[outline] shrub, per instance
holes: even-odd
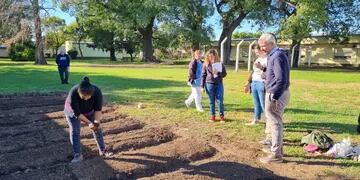
[[[24,43],[16,43],[11,45],[10,48],[9,52],[9,56],[12,61],[34,61],[35,59],[35,45],[31,42],[26,42]]]
[[[67,52],[67,53],[72,59],[76,59],[78,54],[78,51],[76,49],[72,49]]]

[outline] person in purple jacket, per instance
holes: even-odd
[[[56,57],[56,63],[58,67],[58,71],[60,76],[61,82],[63,84],[68,84],[69,73],[70,59],[69,55],[65,54],[65,50],[63,49],[61,49],[59,54]]]
[[[199,50],[197,50],[193,52],[193,57],[189,64],[189,70],[188,85],[191,86],[192,91],[188,98],[185,101],[185,106],[189,108],[194,99],[196,108],[197,111],[202,112],[204,111],[202,107],[201,100],[202,99],[201,92],[201,83],[203,62],[201,58],[202,58],[202,52]]]
[[[271,162],[278,163],[282,162],[283,152],[283,116],[285,108],[289,102],[290,96],[289,88],[290,82],[289,80],[290,66],[288,58],[284,51],[278,48],[276,44],[276,40],[273,34],[265,33],[259,38],[258,42],[262,50],[266,52],[268,56],[266,74],[265,87],[266,91],[265,98],[265,113],[267,121],[266,122],[270,129],[271,137],[271,149],[265,148],[262,150],[268,154],[268,156],[260,158],[260,162],[265,163],[269,163]]]

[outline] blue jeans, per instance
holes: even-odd
[[[254,81],[251,83],[252,97],[253,95],[254,109],[254,120],[260,120],[261,118],[261,113],[264,112],[265,112],[265,87],[264,82],[258,81]]]
[[[218,84],[216,84],[206,83],[206,91],[208,95],[209,99],[210,111],[210,115],[215,115],[215,100],[217,100],[219,108],[220,116],[224,116],[224,106],[223,102],[224,88],[222,83]]]
[[[60,67],[59,65],[58,70],[60,76],[61,82],[62,83],[68,83],[69,74],[68,71],[68,67]]]
[[[70,141],[72,145],[74,155],[80,155],[81,153],[80,134],[80,127],[81,129],[80,120],[77,119],[79,118],[66,116],[70,130]],[[104,140],[103,139],[103,135],[101,129],[96,129],[98,130],[93,131],[93,135],[96,141],[99,151],[100,152],[104,152],[105,148]],[[94,115],[90,115],[92,116],[87,117],[92,123],[94,120]]]

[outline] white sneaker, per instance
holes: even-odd
[[[254,120],[249,123],[244,124],[247,126],[250,126],[257,125],[259,122],[255,120]]]
[[[114,155],[113,154],[111,151],[104,150],[106,151],[100,153],[100,157],[101,156],[108,158]]]
[[[266,139],[259,141],[260,144],[265,145],[271,145],[272,141],[271,143],[271,139]]]
[[[81,155],[76,154],[78,155],[74,155],[74,157],[71,162],[72,163],[78,163],[82,161],[83,160],[83,156],[80,154]]]
[[[185,102],[184,102],[187,108],[191,107],[190,106],[190,103],[189,105],[185,99]]]
[[[198,112],[203,112],[205,111],[201,108],[202,109],[197,109]]]

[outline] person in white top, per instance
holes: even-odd
[[[254,108],[254,117],[250,124],[249,122],[247,125],[254,125],[258,123],[260,121],[262,112],[265,112],[265,98],[264,100],[265,94],[265,74],[267,63],[267,57],[265,52],[261,50],[260,49],[258,45],[255,45],[255,53],[257,57],[253,65],[253,70],[250,74],[247,82],[244,87],[245,89],[245,93],[251,93],[253,98]]]

